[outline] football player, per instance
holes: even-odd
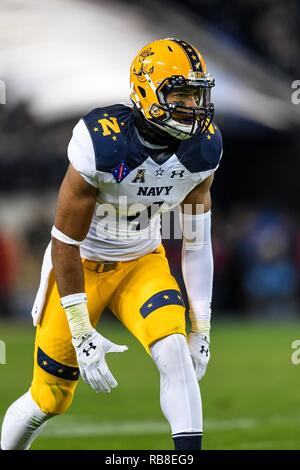
[[[210,231],[211,225],[211,206],[210,187],[222,153],[221,133],[213,121],[214,107],[211,101],[211,92],[214,82],[199,51],[189,43],[169,37],[146,45],[133,60],[130,72],[130,103],[97,108],[80,120],[75,127],[68,149],[70,164],[60,189],[51,242],[46,251],[42,268],[41,281],[32,313],[37,327],[31,389],[10,406],[2,423],[1,449],[28,449],[49,419],[67,411],[71,404],[79,376],[97,392],[109,393],[118,384],[106,362],[106,353],[126,351],[127,347],[115,344],[95,329],[106,306],[140,342],[156,364],[160,375],[160,400],[162,412],[170,425],[175,449],[180,450],[200,449],[202,436],[202,407],[198,381],[204,376],[210,356],[209,348],[213,266]],[[185,308],[177,282],[171,274],[161,241],[160,226],[161,214],[181,204],[183,208],[181,216],[183,229],[182,266],[190,307],[191,332],[186,335]],[[186,236],[195,229],[196,237]]]

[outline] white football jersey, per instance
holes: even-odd
[[[222,153],[222,140],[220,132],[215,124],[211,124],[205,134],[180,142],[176,152],[160,164],[158,160],[151,158],[151,149],[144,145],[137,133],[131,105],[118,104],[95,109],[77,123],[73,131],[73,135],[68,148],[68,156],[71,163],[86,181],[98,189],[97,202],[88,234],[80,247],[82,257],[102,261],[128,261],[142,256],[155,250],[161,241],[160,227],[161,221],[161,214],[177,206],[182,202],[191,190],[215,171],[219,164]]]

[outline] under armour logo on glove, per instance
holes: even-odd
[[[83,337],[76,338],[72,338],[72,342],[75,349],[76,354],[81,376],[85,383],[89,384],[96,392],[103,392],[108,393],[117,386],[117,382],[110,371],[105,358],[106,354],[112,352],[122,352],[127,350],[127,346],[122,346],[115,344],[104,337],[94,329],[93,329]]]
[[[88,356],[90,355],[89,351],[92,349],[95,350],[96,348],[95,344],[94,346],[92,342],[89,343],[89,348],[87,349],[83,349],[83,353],[85,353],[87,357]]]
[[[188,344],[192,360],[198,381],[204,376],[210,357],[209,343],[209,339],[207,335],[203,333],[199,333],[191,332],[188,338]]]
[[[209,354],[209,350],[207,347],[206,350],[204,345],[202,345],[200,351],[201,354],[204,354],[205,352],[206,356],[207,358]]]

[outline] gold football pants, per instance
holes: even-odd
[[[85,280],[85,290],[88,300],[88,308],[92,325],[96,326],[105,307],[109,307],[114,314],[123,324],[141,343],[149,354],[151,344],[160,339],[171,334],[178,333],[185,335],[185,309],[180,291],[177,282],[171,274],[163,246],[161,245],[153,252],[135,260],[115,263],[114,269],[103,272],[107,269],[107,265],[89,260],[82,260],[83,264]],[[37,327],[34,357],[34,371],[31,392],[34,399],[38,405],[45,413],[58,414],[66,411],[71,404],[79,376],[79,371],[75,352],[72,344],[70,331],[64,310],[60,304],[60,298],[54,276],[52,271],[50,278],[43,312],[40,323]]]

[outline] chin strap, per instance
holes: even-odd
[[[133,110],[136,126],[139,132],[144,139],[148,142],[158,145],[172,147],[176,147],[180,144],[180,139],[175,138],[169,134],[164,130],[151,123],[146,120],[141,111],[134,104]]]

